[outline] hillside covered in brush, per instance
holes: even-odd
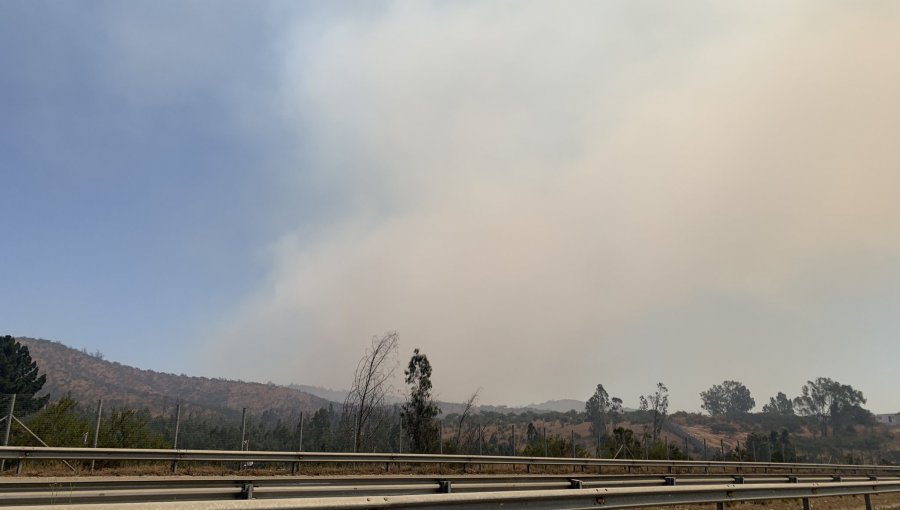
[[[240,413],[242,408],[255,412],[269,411],[291,413],[299,411],[311,412],[329,405],[329,401],[298,389],[275,385],[164,373],[137,368],[102,359],[100,355],[87,353],[52,341],[29,338],[16,338],[27,347],[42,373],[47,375],[47,381],[43,389],[55,400],[67,394],[79,402],[86,403],[102,399],[107,406],[140,409],[147,409],[151,415],[170,414],[176,403],[180,403],[193,414],[215,415]]]

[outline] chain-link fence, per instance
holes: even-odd
[[[213,410],[175,401],[166,408],[153,412],[148,409],[113,401],[78,402],[68,396],[50,402],[25,395],[0,395],[0,428],[4,445],[74,447],[333,452],[430,453],[481,455],[618,458],[623,459],[665,459],[728,460],[792,462],[806,460],[825,462],[843,460],[851,463],[884,462],[878,444],[848,447],[827,457],[805,456],[799,445],[809,448],[802,439],[795,443],[784,433],[780,435],[748,434],[743,442],[711,444],[694,438],[677,426],[654,442],[632,429],[618,427],[606,434],[595,434],[589,423],[574,413],[558,413],[554,416],[477,413],[466,416],[451,414],[433,422],[425,451],[410,452],[411,439],[405,426],[401,405],[392,405],[366,410],[348,410],[338,403],[312,411],[279,409],[259,410],[250,408]]]

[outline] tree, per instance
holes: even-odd
[[[585,405],[585,412],[587,416],[587,420],[591,423],[591,433],[592,437],[603,439],[607,436],[607,425],[610,420],[612,413],[618,413],[621,409],[621,399],[615,397],[611,399],[602,384],[598,384],[593,395],[588,400]]]
[[[352,385],[344,404],[345,422],[352,427],[353,451],[357,451],[368,446],[379,428],[383,425],[385,396],[390,389],[389,381],[396,369],[395,358],[399,340],[397,332],[389,332],[380,337],[376,336],[372,338],[371,345],[359,362],[355,371]]]
[[[99,441],[99,446],[107,448],[165,448],[169,446],[159,435],[153,433],[148,426],[150,419],[149,411],[145,409],[139,410],[125,408],[123,409],[112,409],[108,417],[104,418],[101,422]]]
[[[655,442],[658,438],[661,432],[664,421],[667,414],[668,404],[668,389],[663,383],[658,382],[654,394],[639,397],[641,411],[651,411],[653,419],[651,433],[652,440]]]
[[[457,423],[456,446],[457,452],[461,452],[461,445],[464,427],[466,421],[473,411],[479,396],[480,388],[474,391],[467,400],[464,405],[464,409],[460,414]]]
[[[787,416],[791,416],[795,415],[794,406],[793,402],[782,392],[778,392],[775,397],[770,397],[770,402],[762,407],[762,411],[765,413]]]
[[[7,335],[0,338],[0,394],[16,394],[16,409],[27,414],[43,407],[49,399],[49,395],[34,397],[42,388],[46,381],[46,375],[40,374],[37,363],[32,360],[28,348],[17,341],[11,336]]]
[[[52,446],[61,447],[81,447],[86,446],[90,424],[84,413],[79,410],[77,403],[69,394],[59,400],[47,406],[42,410],[31,416],[28,421],[28,427],[37,435]],[[30,435],[22,431],[15,444],[41,446]]]
[[[610,416],[613,429],[615,429],[618,419],[623,412],[623,400],[618,397],[613,397],[611,400]]]
[[[740,382],[731,380],[726,380],[720,385],[713,385],[709,390],[699,393],[703,404],[700,406],[712,415],[710,416],[725,415],[733,416],[749,412],[755,405],[755,401],[752,397],[748,388]]]
[[[326,451],[330,449],[331,424],[330,413],[328,409],[324,408],[320,408],[313,415],[308,423],[305,442],[307,451]]]
[[[809,381],[803,386],[801,395],[794,400],[794,406],[801,415],[814,417],[819,421],[822,438],[827,436],[829,421],[832,427],[832,433],[836,434],[845,417],[865,416],[865,414],[859,405],[866,403],[863,393],[849,385],[844,385],[829,378],[820,377],[813,381]]]
[[[407,434],[410,440],[411,451],[415,453],[426,453],[435,445],[438,438],[438,428],[434,419],[441,410],[433,403],[431,395],[432,384],[430,380],[432,373],[432,368],[426,355],[420,353],[416,347],[405,372],[405,382],[411,387],[407,402],[403,405],[402,414]]]

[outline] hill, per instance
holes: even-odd
[[[153,415],[169,415],[177,402],[181,402],[191,414],[214,415],[240,413],[244,406],[253,412],[289,413],[298,411],[311,412],[329,405],[329,401],[298,389],[275,385],[164,373],[141,369],[102,359],[99,354],[89,354],[52,341],[22,337],[16,339],[28,347],[31,355],[47,378],[44,391],[50,393],[52,401],[68,393],[76,400],[86,403],[104,399],[104,406],[146,408]]]
[[[583,411],[585,407],[585,403],[586,402],[572,399],[562,399],[558,400],[551,400],[538,404],[529,404],[526,408],[539,411],[547,411],[562,412],[577,411],[575,412]]]

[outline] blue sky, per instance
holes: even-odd
[[[267,97],[277,94],[276,71],[265,58],[273,43],[266,33],[268,22],[247,5],[150,3],[126,5],[117,2],[73,4],[4,2],[0,18],[4,68],[0,85],[4,117],[0,124],[4,197],[0,222],[7,249],[1,277],[9,290],[2,295],[3,320],[16,334],[42,336],[101,351],[125,362],[189,370],[189,362],[178,354],[206,321],[215,321],[265,275],[259,248],[278,233],[280,213],[304,210],[293,201],[315,202],[314,197],[285,193],[271,170],[273,140],[286,135],[280,119],[263,110],[252,131],[242,126],[231,103],[239,99],[265,107]]]
[[[143,368],[213,376],[343,387],[372,335],[397,329],[404,355],[418,346],[432,358],[439,397],[461,400],[480,386],[485,402],[519,404],[554,398],[587,398],[598,381],[632,405],[660,379],[671,388],[673,406],[697,411],[700,391],[727,378],[745,381],[761,406],[778,390],[795,396],[805,380],[826,375],[864,390],[874,411],[896,411],[900,286],[900,214],[894,192],[900,185],[897,145],[900,75],[892,61],[900,44],[895,28],[899,9],[895,3],[663,2],[398,2],[7,2],[0,3],[0,239],[0,322],[9,334],[56,339]]]

